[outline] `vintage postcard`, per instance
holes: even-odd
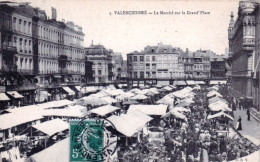
[[[0,162],[228,162],[260,162],[260,48],[260,0],[255,0],[127,0],[123,1],[115,0],[0,0]]]

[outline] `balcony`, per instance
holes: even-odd
[[[31,69],[18,69],[17,71],[22,74],[25,75],[33,75],[34,73],[35,72]]]
[[[68,74],[81,74],[81,71],[68,70]]]
[[[242,42],[243,48],[243,50],[253,51],[255,48],[255,38],[247,36],[244,36],[243,39],[243,44]],[[252,54],[251,52],[250,54]]]
[[[61,55],[57,58],[61,61],[67,61],[68,59],[67,55],[63,54]]]
[[[59,69],[59,73],[62,74],[68,74],[68,70],[66,69]]]
[[[2,46],[3,54],[17,54],[17,48],[13,46],[4,45]]]

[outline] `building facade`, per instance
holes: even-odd
[[[85,48],[85,52],[86,58],[88,62],[92,62],[92,70],[93,78],[92,82],[95,83],[115,83],[121,76],[121,69],[123,62],[122,54],[120,53],[114,53],[112,49],[107,49],[102,45],[93,45],[93,43],[87,48]]]
[[[253,89],[252,74],[255,61],[254,62],[255,56],[255,34],[256,20],[255,13],[258,7],[258,3],[246,1],[239,1],[238,15],[236,21],[234,21],[234,16],[232,12],[231,18],[228,30],[229,48],[229,55],[232,66],[232,85],[233,90],[237,92],[242,96],[253,97]]]
[[[136,85],[138,81],[138,85],[150,84],[154,84],[158,82],[165,82],[165,84],[169,84],[169,80],[171,83],[175,79],[184,78],[184,66],[182,62],[179,62],[179,56],[183,51],[178,48],[174,48],[170,45],[164,45],[160,43],[156,46],[149,46],[145,47],[144,51],[138,53],[137,51],[127,54],[127,66],[128,78],[131,84]]]
[[[76,25],[72,22],[61,22],[54,19],[48,19],[44,11],[38,8],[34,8],[27,3],[9,3],[8,2],[0,4],[1,10],[0,21],[1,31],[1,46],[0,67],[2,72],[0,77],[3,81],[3,85],[6,89],[3,91],[17,91],[24,96],[21,100],[24,104],[33,103],[38,91],[45,90],[52,94],[54,99],[56,99],[56,89],[62,89],[61,87],[65,85],[70,86],[79,85],[85,77],[85,57],[83,45],[84,38],[84,34],[81,27]]]
[[[211,65],[210,74],[210,79],[218,80],[221,79],[219,80],[224,80],[228,79],[226,77],[227,68],[226,70],[226,58],[223,56],[218,56],[216,55],[215,57],[211,57],[210,60]]]
[[[256,30],[255,36],[256,34],[255,49],[255,57],[254,62],[255,60],[253,71],[254,69],[253,73],[252,78],[253,76],[253,87],[254,91],[253,95],[254,103],[253,103],[259,112],[260,110],[260,6],[258,3],[258,6],[256,10],[255,9],[256,21]]]

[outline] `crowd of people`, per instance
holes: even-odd
[[[193,162],[206,160],[214,162],[231,161],[248,155],[259,149],[258,147],[243,137],[236,135],[231,136],[228,134],[229,124],[228,119],[223,118],[221,122],[227,126],[226,132],[219,133],[215,120],[208,120],[207,117],[211,112],[207,106],[208,103],[206,95],[207,91],[205,88],[200,90],[194,91],[196,93],[194,98],[195,102],[186,108],[192,110],[185,113],[187,121],[170,116],[169,118],[161,118],[162,123],[166,123],[158,126],[163,133],[163,142],[155,142],[148,139],[149,135],[143,139],[140,143],[136,143],[128,147],[121,148],[118,152],[119,161],[142,161],[164,162],[168,161],[181,162],[187,161],[188,162]],[[225,87],[220,87],[219,92],[224,92]],[[223,95],[225,97],[229,97],[224,95]]]

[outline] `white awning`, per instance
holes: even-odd
[[[169,85],[169,81],[157,81],[157,85],[164,86],[165,86]]]
[[[25,162],[44,162],[48,161],[49,162],[53,161],[60,162],[66,162],[70,161],[69,156],[69,149],[65,149],[68,148],[69,148],[69,138],[67,138],[63,140],[58,142],[47,148],[35,154],[34,154],[25,160]]]
[[[165,115],[167,110],[167,105],[130,105],[130,106],[127,113],[130,113],[137,110],[140,111],[145,114],[150,115]]]
[[[114,106],[108,105],[104,105],[106,106],[103,106],[90,110],[90,112],[100,115],[100,116],[104,116],[115,111],[121,109],[119,108]]]
[[[58,109],[47,109],[43,111],[42,115],[45,116],[51,116],[68,117],[73,117],[80,118],[85,116],[86,114],[87,116],[87,111],[86,107],[78,105],[74,105],[76,106],[69,106],[68,108]]]
[[[45,109],[50,108],[61,107],[74,104],[75,102],[68,100],[64,99],[66,100],[51,101],[46,103],[38,104],[39,107]]]
[[[22,112],[22,111],[18,113],[9,113],[1,115],[0,116],[0,129],[4,130],[10,128],[26,123],[27,123],[38,120],[44,118],[38,113],[33,113],[29,111],[28,112],[26,111]]]
[[[69,129],[69,124],[60,119],[56,119],[52,120],[41,123],[34,125],[32,127],[48,135],[49,136],[51,136],[59,132]]]
[[[9,98],[8,97],[5,93],[0,93],[0,101],[7,101],[11,99]]]
[[[128,137],[130,137],[132,136],[140,130],[145,126],[147,122],[151,121],[152,119],[151,117],[139,111],[135,111],[130,113],[124,114],[119,115],[121,116],[116,116],[114,115],[108,118],[107,119],[111,122],[112,122],[115,127],[117,131]]]
[[[194,80],[186,80],[186,83],[189,85],[195,85],[196,84]]]
[[[225,84],[228,82],[224,80],[211,80],[210,83],[212,85]]]
[[[196,84],[205,84],[205,82],[203,81],[195,81]]]
[[[175,84],[181,86],[187,85],[185,81],[175,81]]]
[[[137,84],[133,84],[133,87],[137,87],[139,85]]]
[[[62,87],[68,94],[69,95],[75,95],[75,92],[68,87]]]
[[[81,86],[75,86],[76,89],[80,92],[81,92]]]
[[[18,92],[14,91],[10,91],[6,93],[10,94],[9,95],[15,98],[23,98],[25,96],[20,95]]]

